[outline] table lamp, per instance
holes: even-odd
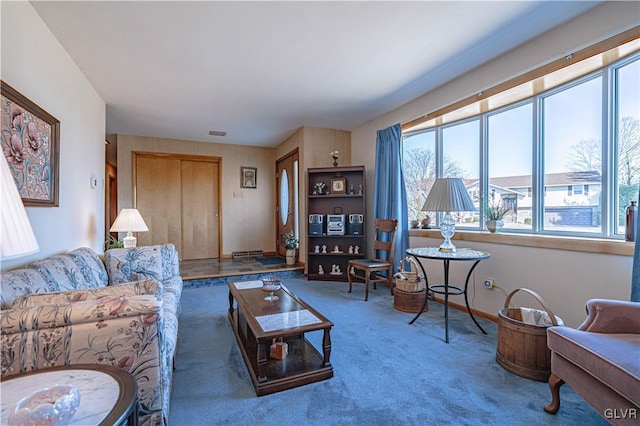
[[[148,228],[137,209],[122,208],[109,231],[111,232],[127,232],[127,236],[123,240],[124,248],[135,248],[138,240],[133,236],[133,232],[144,232],[148,231]]]
[[[0,172],[1,188],[0,199],[1,231],[0,238],[1,242],[0,247],[0,258],[3,260],[13,259],[35,253],[39,251],[39,247],[34,235],[30,222],[18,191],[6,159],[4,155],[0,152]]]
[[[451,242],[451,238],[455,233],[455,221],[450,213],[461,211],[475,211],[475,206],[461,178],[440,178],[435,181],[422,208],[422,211],[446,212],[440,224],[441,233],[444,238],[444,242],[440,246],[439,250],[442,252],[457,252],[455,245]]]

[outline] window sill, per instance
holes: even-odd
[[[630,242],[615,240],[594,239],[573,237],[530,234],[510,234],[505,232],[493,233],[485,231],[456,231],[452,241],[467,241],[540,248],[618,255],[627,256],[633,256],[634,248],[634,243]],[[409,237],[439,238],[440,240],[442,237],[439,229],[409,229]]]

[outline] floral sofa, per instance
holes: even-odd
[[[177,338],[182,280],[179,272],[178,253],[172,244],[108,250],[102,258],[89,248],[81,248],[65,254],[52,256],[30,264],[23,268],[3,272],[1,278],[0,308],[1,346],[1,377],[5,377],[27,371],[59,365],[90,363],[114,365],[128,370],[136,379],[138,386],[139,418],[141,425],[167,425],[173,365]]]

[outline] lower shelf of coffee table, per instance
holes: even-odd
[[[252,380],[257,396],[263,396],[299,386],[333,378],[333,369],[331,365],[323,366],[323,356],[304,336],[304,334],[284,337],[284,342],[288,343],[288,354],[285,359],[281,360],[269,358],[267,351],[267,361],[264,368],[266,380],[259,381],[257,353],[258,353],[258,341],[248,336],[240,334],[236,326],[238,310],[234,311],[234,318],[230,318],[238,344]],[[316,332],[323,333],[320,329]]]

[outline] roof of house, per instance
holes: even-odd
[[[545,186],[560,186],[573,185],[600,184],[602,179],[600,173],[596,171],[582,171],[578,172],[551,173],[545,175]],[[504,188],[524,188],[532,186],[532,175],[521,175],[519,176],[510,176],[490,178],[489,185]],[[465,179],[465,185],[468,187],[477,185],[479,179]]]

